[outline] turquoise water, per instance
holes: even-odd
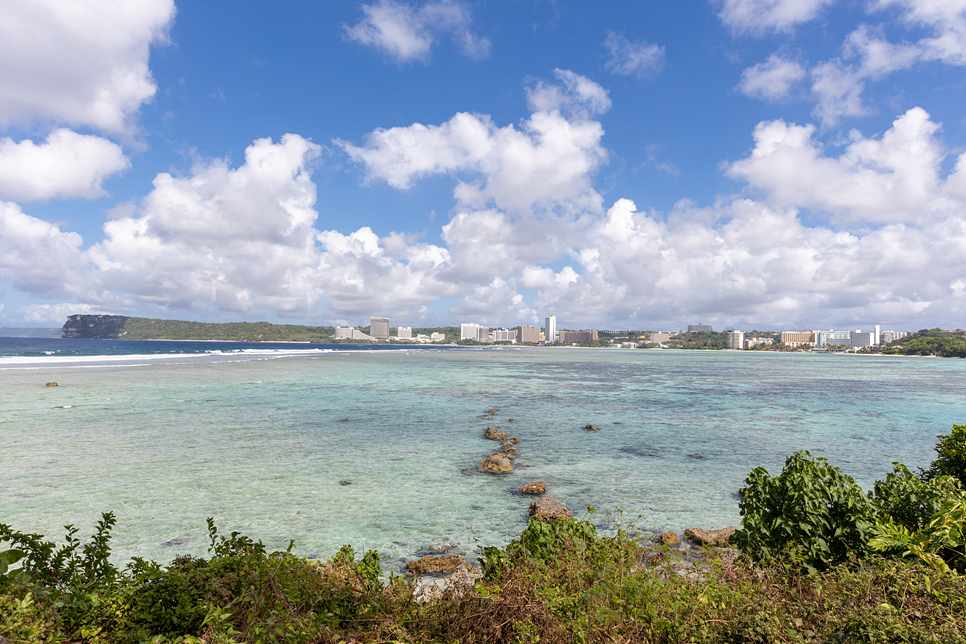
[[[740,519],[735,494],[748,472],[758,464],[777,474],[788,454],[802,448],[827,458],[867,488],[898,460],[913,468],[929,464],[936,435],[966,420],[966,361],[901,357],[593,349],[389,350],[385,351],[260,350],[229,353],[0,358],[0,522],[60,539],[64,523],[75,523],[87,534],[102,511],[117,515],[114,549],[118,557],[145,556],[165,561],[181,553],[206,554],[205,517],[214,516],[222,531],[239,530],[280,549],[293,537],[302,556],[329,557],[346,542],[359,550],[377,548],[391,568],[420,548],[451,540],[471,553],[480,545],[502,545],[524,527],[529,499],[511,494],[509,488],[534,480],[545,480],[549,492],[580,514],[588,504],[605,511],[624,507],[626,515],[655,530],[736,525]],[[490,423],[521,439],[515,471],[505,476],[477,474],[474,467],[499,444],[481,437]],[[587,423],[599,425],[600,432],[584,431]],[[491,407],[498,410],[493,419],[482,417]]]

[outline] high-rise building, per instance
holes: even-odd
[[[371,317],[370,322],[370,334],[374,339],[381,340],[388,340],[390,336],[389,333],[389,318],[385,317]]]
[[[554,342],[557,335],[557,331],[556,316],[550,316],[545,318],[544,337],[546,342]]]
[[[893,331],[885,331],[881,332],[880,343],[881,344],[885,345],[905,337],[909,335],[909,332],[901,331]]]
[[[788,346],[795,346],[810,345],[814,346],[816,342],[816,331],[803,331],[801,332],[781,332],[781,342]]]
[[[818,333],[816,344],[817,348],[851,347],[851,332],[845,331],[826,330]]]
[[[581,343],[588,343],[598,341],[598,332],[595,330],[583,330],[581,331],[560,331],[558,334],[558,342],[562,344]]]
[[[731,330],[727,332],[727,343],[729,349],[736,349],[740,350],[744,348],[744,335],[743,331]]]
[[[688,333],[695,332],[712,332],[712,325],[696,324],[698,325],[688,325],[687,330]]]
[[[374,340],[371,336],[364,333],[352,327],[336,327],[333,339],[367,340]]]
[[[495,329],[492,333],[492,339],[496,342],[516,342],[518,334],[517,329]]]
[[[859,330],[850,333],[851,347],[856,348],[867,347],[873,345],[875,333],[873,332],[862,332]]]
[[[412,339],[412,327],[397,327],[397,338],[402,339]]]
[[[873,345],[877,345],[881,344],[881,338],[880,325],[872,325],[873,341]]]
[[[516,328],[516,338],[519,343],[538,343],[540,340],[540,327],[523,325]]]
[[[480,327],[479,324],[473,323],[461,323],[461,340],[477,340],[479,336],[479,331]]]

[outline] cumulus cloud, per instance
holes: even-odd
[[[83,267],[84,261],[80,248],[83,239],[77,233],[61,231],[58,226],[24,213],[18,204],[0,201],[0,279],[21,290],[40,295],[54,295],[69,291],[76,280],[76,271]]]
[[[487,58],[491,44],[488,39],[477,35],[471,29],[472,17],[469,5],[458,0],[441,0],[427,3],[419,7],[392,0],[381,0],[378,4],[362,5],[364,16],[356,25],[344,27],[345,38],[382,51],[399,63],[418,61],[427,62],[438,35],[450,35],[459,46],[465,55],[475,59]]]
[[[793,208],[777,210],[745,198],[715,206],[727,223],[715,226],[690,217],[686,209],[666,218],[638,212],[634,203],[622,198],[611,207],[606,217],[588,231],[587,245],[573,253],[574,264],[557,271],[535,266],[524,273],[524,286],[540,289],[532,308],[556,314],[563,324],[601,324],[614,319],[631,328],[679,328],[682,320],[701,318],[721,326],[763,325],[778,328],[815,324],[824,328],[871,319],[902,321],[934,313],[934,319],[952,320],[966,311],[966,302],[951,285],[965,273],[966,262],[960,254],[966,246],[966,223],[955,217],[921,227],[898,223],[862,235],[803,225]],[[933,257],[949,258],[940,267]]]
[[[459,178],[454,194],[463,207],[481,209],[491,202],[501,209],[519,213],[558,208],[571,212],[602,209],[602,198],[591,185],[591,177],[608,158],[601,142],[604,132],[599,122],[591,120],[590,116],[610,109],[610,99],[602,87],[586,78],[565,70],[555,70],[559,85],[538,80],[527,92],[533,114],[518,128],[513,125],[498,127],[489,116],[460,113],[441,125],[415,125],[376,130],[368,135],[362,147],[343,141],[335,141],[352,159],[364,165],[370,180],[383,180],[393,187],[404,189],[420,178],[436,174],[452,174]]]
[[[747,187],[748,195],[700,207],[684,198],[668,213],[639,210],[631,200],[616,198],[606,211],[591,179],[605,157],[599,124],[592,120],[607,94],[577,75],[559,74],[556,86],[532,84],[532,115],[519,126],[497,127],[488,116],[459,114],[442,125],[377,130],[361,148],[342,143],[373,177],[402,190],[433,174],[451,175],[459,204],[441,230],[442,243],[432,245],[406,233],[380,237],[366,226],[349,233],[320,227],[311,172],[321,147],[295,134],[252,142],[240,166],[218,159],[199,162],[185,177],[159,173],[148,196],[112,211],[104,226],[106,239],[83,251],[81,237],[24,213],[16,203],[0,204],[0,280],[26,292],[49,295],[62,293],[97,311],[149,306],[250,315],[269,310],[277,315],[355,321],[377,313],[414,321],[427,319],[427,307],[455,298],[448,317],[492,324],[521,324],[555,313],[561,327],[611,326],[679,328],[686,320],[703,319],[718,326],[825,327],[875,320],[895,326],[951,323],[966,312],[966,153],[942,176],[947,154],[939,139],[939,126],[919,107],[898,116],[889,131],[871,137],[854,131],[844,149],[830,152],[817,141],[815,125],[767,121],[754,128],[754,148],[746,157],[724,165],[723,171]],[[505,177],[525,178],[524,186]],[[41,309],[20,314],[43,316]]]
[[[776,100],[787,96],[792,88],[806,76],[806,69],[796,61],[787,59],[777,54],[772,54],[765,63],[760,63],[743,71],[738,89],[747,96],[768,100]]]
[[[656,44],[648,43],[647,41],[631,42],[625,37],[610,30],[603,44],[610,52],[611,57],[604,67],[612,73],[625,76],[635,76],[639,78],[660,72],[664,65],[665,55],[665,48]]]
[[[54,0],[38,0],[31,2],[6,2],[0,14],[0,120],[0,126],[33,124],[51,122],[93,127],[109,133],[131,133],[138,108],[152,98],[157,89],[148,67],[150,45],[165,42],[175,14],[174,0],[144,0],[132,3],[101,1],[80,3]]]
[[[892,127],[878,139],[866,138],[854,130],[851,134],[851,142],[838,158],[826,156],[814,136],[814,125],[800,126],[779,121],[761,122],[754,131],[755,147],[750,156],[729,165],[726,170],[730,176],[744,180],[752,187],[763,192],[768,203],[781,207],[803,208],[831,214],[838,223],[866,222],[876,224],[921,221],[926,218],[946,217],[956,212],[956,206],[945,197],[940,189],[939,169],[944,153],[936,135],[939,127],[922,108],[913,108],[895,120]]]
[[[92,199],[108,195],[101,186],[107,177],[130,168],[130,162],[118,145],[106,139],[92,135],[80,135],[68,129],[60,128],[52,132],[44,143],[36,144],[30,139],[16,143],[10,138],[0,139],[0,197],[23,202],[73,198]]]
[[[835,0],[722,0],[719,15],[725,25],[738,34],[760,35],[770,32],[784,32],[791,31],[798,25],[815,19],[825,7],[832,4]]]
[[[863,100],[863,94],[868,84],[877,81],[894,72],[911,68],[918,64],[937,61],[945,65],[966,66],[966,0],[935,2],[928,0],[876,0],[867,4],[869,14],[878,17],[884,13],[891,26],[903,27],[914,32],[928,31],[927,35],[915,41],[892,42],[887,37],[884,27],[861,24],[848,35],[842,44],[840,55],[815,64],[807,72],[810,82],[811,99],[815,104],[813,114],[826,126],[836,125],[845,118],[863,116],[871,111]],[[767,61],[744,70],[739,89],[747,95],[769,100],[786,96],[792,86],[805,78],[805,69],[795,62],[786,60],[778,54],[772,54]],[[738,33],[761,34],[764,30],[763,25],[774,23],[768,17],[770,9],[782,9],[781,15],[792,16],[786,9],[794,6],[812,16],[825,2],[802,2],[786,3],[780,0],[726,0],[720,15]],[[756,19],[756,11],[761,13],[760,19]]]
[[[495,276],[490,283],[474,286],[473,290],[450,310],[450,314],[456,318],[494,325],[510,325],[531,324],[538,321],[539,316],[524,300],[523,296],[518,293],[514,284]]]
[[[92,305],[71,303],[59,303],[57,304],[41,304],[18,307],[16,311],[20,319],[27,323],[44,325],[53,327],[63,325],[69,316],[77,314],[102,314],[104,311]]]

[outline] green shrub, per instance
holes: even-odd
[[[924,481],[929,481],[940,475],[948,475],[958,479],[962,487],[966,490],[966,424],[960,425],[953,424],[950,434],[936,436],[939,440],[935,448],[938,455],[927,470],[920,470],[920,478]]]
[[[884,515],[891,517],[893,522],[904,527],[913,532],[926,527],[939,511],[944,502],[955,495],[960,488],[959,480],[950,476],[940,475],[925,481],[912,474],[905,465],[893,462],[893,472],[887,475],[885,481],[877,481],[874,486],[874,497],[879,510]]]
[[[733,538],[739,547],[756,558],[774,557],[791,549],[797,550],[803,564],[809,571],[821,570],[866,552],[870,529],[876,518],[876,509],[872,501],[851,478],[822,458],[813,458],[809,452],[803,451],[789,456],[780,475],[773,477],[762,467],[755,468],[746,479],[739,506],[743,525]]]
[[[878,552],[893,553],[903,557],[913,557],[942,571],[955,570],[960,573],[966,572],[966,494],[956,488],[939,507],[927,525],[917,530],[894,522],[892,517],[887,517],[872,528],[873,537],[870,541],[870,548]],[[935,481],[946,477],[938,477]]]

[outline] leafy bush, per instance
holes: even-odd
[[[939,440],[935,448],[938,455],[927,470],[920,470],[920,478],[925,481],[929,481],[941,475],[948,475],[958,479],[962,487],[966,490],[966,424],[960,425],[953,424],[950,434],[936,436]]]
[[[773,477],[762,467],[755,468],[746,479],[739,506],[742,517],[742,529],[736,532],[734,539],[740,548],[758,558],[774,557],[795,548],[805,567],[814,572],[844,562],[854,555],[865,553],[870,530],[876,519],[876,509],[872,501],[851,478],[822,458],[814,458],[806,450],[789,456],[780,475]]]
[[[959,480],[950,476],[940,475],[925,481],[912,474],[907,467],[899,463],[893,463],[894,471],[887,475],[885,481],[877,481],[874,486],[874,498],[881,513],[890,517],[894,523],[914,532],[927,526],[937,514],[946,500],[953,497],[960,488]]]
[[[957,489],[940,507],[927,526],[920,530],[911,530],[905,526],[894,523],[890,517],[873,527],[870,546],[874,551],[898,553],[902,557],[914,557],[941,571],[955,570],[960,573],[966,572],[966,494]]]

